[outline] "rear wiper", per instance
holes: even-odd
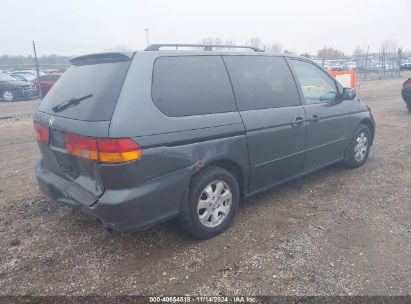
[[[60,104],[53,107],[52,110],[57,113],[58,112],[64,111],[66,109],[70,107],[78,105],[80,102],[93,96],[93,94],[89,94],[79,98],[73,98],[66,101]]]

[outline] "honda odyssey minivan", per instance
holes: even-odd
[[[355,90],[344,88],[322,68],[306,58],[266,53],[250,46],[250,51],[233,52],[213,51],[216,46],[202,45],[178,45],[179,47],[194,46],[198,50],[161,50],[170,45],[151,45],[145,51],[86,55],[72,59],[72,66],[59,79],[41,103],[34,116],[34,126],[42,159],[37,162],[35,170],[41,190],[54,200],[95,216],[109,229],[117,231],[142,230],[168,219],[176,218],[189,233],[198,238],[209,238],[224,231],[232,222],[240,201],[260,192],[337,162],[342,162],[352,168],[359,167],[366,161],[374,138],[375,124],[369,107],[355,98]]]

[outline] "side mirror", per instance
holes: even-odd
[[[331,91],[326,93],[325,93],[321,95],[320,96],[320,101],[335,101],[337,98],[337,94],[335,92]]]
[[[356,96],[356,91],[354,89],[350,88],[344,88],[341,96],[342,98],[342,100],[353,100]]]

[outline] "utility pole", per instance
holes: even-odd
[[[368,68],[368,62],[369,50],[369,46],[367,46],[367,48],[365,60],[365,67],[364,80],[366,80]]]
[[[36,68],[37,78],[38,80],[40,77],[40,73],[38,63],[36,48],[35,42],[34,40],[32,41],[34,54]],[[42,96],[41,86],[39,84],[38,89],[39,87],[39,94],[41,98]]]
[[[325,65],[325,58],[326,46],[325,44],[323,51],[322,65],[323,69]]]
[[[149,29],[147,28],[145,28],[146,38],[146,44],[148,47],[149,43],[149,34],[148,33]]]

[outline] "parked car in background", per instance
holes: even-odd
[[[400,70],[411,70],[411,63],[403,63],[405,64],[401,64],[400,68],[402,69]]]
[[[407,106],[408,111],[410,111],[411,113],[411,77],[403,83],[402,91],[402,95],[403,99],[405,102]]]
[[[97,217],[110,229],[120,231],[145,229],[167,219],[176,218],[187,231],[198,238],[209,238],[223,232],[232,222],[241,198],[246,198],[339,161],[352,168],[361,167],[366,161],[374,138],[375,124],[369,107],[355,98],[355,90],[342,86],[322,68],[306,58],[265,53],[254,47],[255,52],[245,52],[236,54],[210,51],[214,46],[205,46],[205,51],[160,51],[161,45],[151,45],[143,52],[107,53],[82,56],[71,60],[72,65],[43,100],[34,116],[34,125],[42,158],[36,165],[35,171],[41,190],[56,201],[72,206]]]
[[[32,80],[36,79],[36,77],[34,77],[30,74],[11,74],[13,75],[9,75],[11,76],[17,80],[22,81],[28,82]]]
[[[9,75],[19,80],[28,82],[29,81],[36,79],[37,79],[37,76],[34,74],[27,72],[13,72],[9,74]]]
[[[39,92],[37,86],[33,84],[23,81],[18,80],[10,75],[4,73],[0,73],[0,100],[10,102],[23,99],[28,99],[35,98],[39,96]]]
[[[56,69],[50,70],[45,74],[62,74],[68,69],[66,68],[60,68]]]
[[[40,76],[40,78],[29,81],[33,84],[36,85],[40,88],[42,96],[43,95],[44,96],[56,82],[59,78],[60,78],[61,74],[45,74],[47,75]]]
[[[27,74],[27,73],[35,75],[37,78],[37,71],[35,70],[29,69],[25,69],[27,70],[14,70],[10,73],[12,74],[16,73],[21,74]],[[39,76],[45,75],[45,73],[41,71],[39,71]]]

